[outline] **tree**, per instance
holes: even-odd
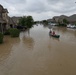
[[[28,28],[31,28],[33,26],[34,22],[33,18],[31,17],[33,16],[26,16],[28,17],[23,16],[19,21],[19,25],[24,26]]]
[[[34,22],[33,18],[31,17],[33,16],[27,16],[26,21],[26,25],[29,29],[30,28],[33,26]]]
[[[61,20],[63,21],[59,21],[58,19],[58,25],[61,26],[65,26],[70,23],[69,22],[68,20],[64,18],[64,19]]]
[[[67,19],[63,19],[63,23],[66,24],[70,23],[68,22]]]
[[[19,25],[24,26],[26,25],[26,17],[24,16],[20,19],[19,20]]]
[[[43,24],[48,24],[47,20],[43,20],[43,22],[42,20]]]

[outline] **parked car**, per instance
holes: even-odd
[[[67,28],[72,28],[72,29],[76,28],[76,25],[69,24],[68,23]]]
[[[23,30],[28,28],[24,26],[23,26],[17,26],[17,29]]]

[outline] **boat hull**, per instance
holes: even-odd
[[[53,35],[49,33],[49,35],[53,37],[58,38],[61,36],[59,35]]]

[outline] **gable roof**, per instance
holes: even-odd
[[[5,8],[0,4],[0,13],[6,13],[7,12],[8,14],[8,10]]]

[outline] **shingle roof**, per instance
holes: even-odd
[[[8,10],[7,9],[3,9],[3,13],[7,13],[6,12],[8,13]]]
[[[4,8],[3,7],[0,3],[0,13],[4,13],[7,12],[8,14],[8,10]]]

